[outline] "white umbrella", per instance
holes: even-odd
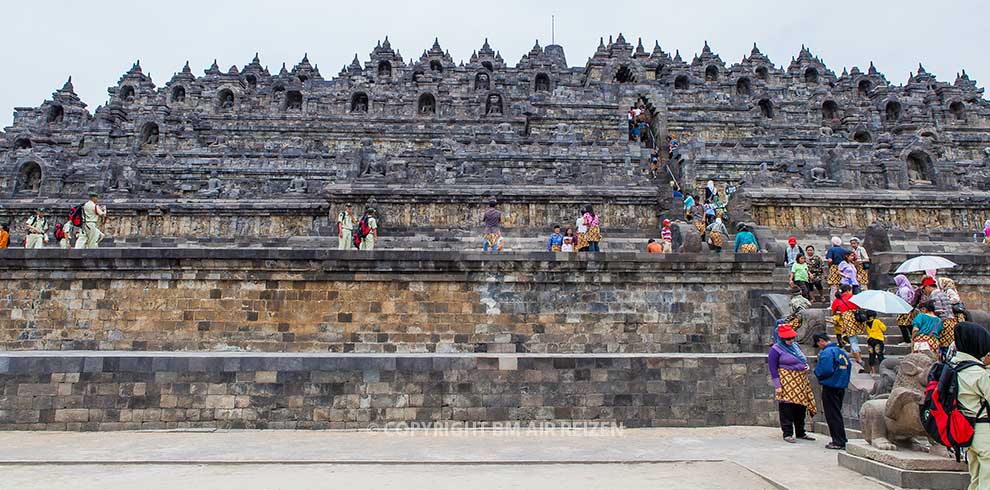
[[[851,297],[850,301],[854,304],[861,308],[878,312],[878,313],[897,314],[909,313],[913,309],[911,305],[896,295],[886,291],[878,290],[867,290]]]
[[[904,273],[942,269],[955,267],[957,264],[945,258],[937,256],[919,256],[910,259],[901,264],[894,273]]]

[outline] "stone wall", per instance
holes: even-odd
[[[365,355],[147,354],[75,353],[0,354],[0,430],[123,430],[193,428],[342,429],[497,423],[564,423],[621,424],[627,427],[665,426],[774,425],[776,416],[765,358],[762,354],[738,355],[526,355]]]
[[[181,238],[197,240],[270,241],[299,236],[336,236],[336,216],[349,201],[360,216],[367,205],[374,206],[379,213],[382,233],[387,235],[415,230],[456,229],[481,235],[482,217],[490,197],[498,197],[504,227],[530,230],[541,235],[551,229],[553,224],[572,225],[586,203],[594,205],[606,234],[611,230],[634,230],[640,234],[658,230],[656,189],[627,189],[621,190],[589,189],[585,192],[546,187],[524,191],[494,188],[435,193],[411,189],[346,189],[327,194],[324,199],[302,198],[247,202],[232,200],[188,200],[181,202],[162,199],[116,199],[105,202],[111,219],[103,230],[111,239],[132,241],[153,238]],[[23,224],[38,206],[38,202],[9,202],[0,212],[0,223],[14,223],[12,230],[15,236],[23,236],[27,229]],[[70,207],[79,205],[81,201],[46,201],[43,205],[49,208],[53,228],[56,219],[66,221]]]
[[[88,350],[241,350],[291,352],[756,352],[763,348],[767,335],[758,328],[758,298],[772,287],[773,256],[760,255],[677,254],[662,256],[634,253],[581,254],[517,253],[494,256],[477,253],[376,251],[372,253],[302,249],[118,249],[79,251],[11,249],[0,255],[0,347],[5,349]]]
[[[774,189],[751,190],[747,189],[746,193],[752,205],[752,216],[756,223],[778,230],[822,231],[845,230],[852,231],[861,230],[875,221],[884,223],[893,230],[981,233],[990,201],[987,196],[955,192],[918,191],[907,194],[884,191],[865,192],[848,190]]]

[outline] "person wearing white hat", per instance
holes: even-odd
[[[865,248],[860,245],[860,239],[856,237],[852,237],[849,242],[851,248],[854,253],[856,262],[855,263],[857,274],[857,279],[863,290],[866,290],[869,278],[870,258]]]

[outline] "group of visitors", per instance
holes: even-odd
[[[546,251],[551,252],[601,252],[600,245],[602,237],[600,216],[596,213],[592,204],[587,204],[579,212],[573,227],[568,227],[563,233],[560,224],[554,224],[550,235],[547,240]],[[502,213],[498,208],[497,200],[493,199],[488,202],[488,208],[482,216],[484,226],[482,251],[486,253],[497,253],[504,250],[505,242],[501,227]]]
[[[360,218],[355,214],[351,203],[345,203],[345,209],[337,215],[338,241],[338,250],[374,250],[378,235],[378,223],[376,209],[369,206]]]
[[[23,243],[25,248],[34,249],[44,248],[54,241],[61,249],[85,249],[98,248],[105,235],[100,228],[106,223],[107,213],[105,206],[98,204],[99,194],[90,192],[89,199],[84,204],[71,208],[67,220],[63,223],[59,222],[52,226],[47,215],[49,211],[45,208],[37,208],[32,216],[24,222],[25,232]],[[8,248],[11,240],[10,224],[0,225],[0,249]]]
[[[831,244],[824,257],[817,255],[814,246],[800,247],[795,237],[790,237],[782,258],[782,263],[789,271],[789,282],[792,288],[811,301],[824,299],[823,279],[829,287],[829,298],[835,298],[839,288],[843,285],[848,286],[854,295],[866,288],[870,261],[868,253],[860,244],[860,240],[856,237],[850,238],[850,249],[843,248],[841,237],[832,237]]]
[[[713,251],[720,253],[729,237],[729,232],[723,220],[727,207],[727,201],[722,200],[714,181],[709,180],[704,189],[704,200],[700,200],[695,194],[685,193],[674,180],[670,184],[675,199],[683,200],[685,222],[696,228],[702,240]],[[760,250],[759,242],[748,225],[741,223],[736,226],[736,240],[732,248],[735,253],[754,253]],[[669,218],[661,221],[660,240],[650,239],[647,244],[647,253],[670,253],[672,249],[672,223]]]
[[[897,286],[897,295],[915,308],[909,313],[898,316],[896,322],[901,331],[902,338],[911,343],[912,352],[930,352],[944,357],[954,340],[955,325],[968,319],[968,314],[953,280],[946,277],[934,278],[927,275],[923,277],[919,286],[914,287],[905,275],[899,275],[894,278]]]
[[[650,135],[649,116],[645,106],[641,102],[640,104],[631,106],[628,113],[628,131],[629,141],[643,143],[652,143],[652,136]]]

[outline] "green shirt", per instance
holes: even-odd
[[[809,282],[809,271],[807,263],[801,263],[795,262],[791,268],[791,272],[793,275],[793,280],[798,281]]]

